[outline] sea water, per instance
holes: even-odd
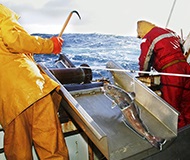
[[[130,70],[139,70],[138,62],[138,58],[140,54],[140,46],[141,40],[135,37],[125,36],[108,35],[100,34],[92,33],[94,34],[65,34],[61,37],[64,39],[64,43],[61,54],[66,55],[69,60],[77,67],[84,63],[90,65],[88,66],[100,69],[92,70],[93,74],[93,78],[107,78],[107,72],[103,69],[108,61],[112,60],[121,66],[125,69]],[[41,55],[37,54],[34,57],[37,62],[43,62],[47,67],[54,68],[55,60],[59,59],[59,55],[49,54],[51,55],[43,54]],[[52,34],[33,34],[40,36],[48,38],[56,35]]]

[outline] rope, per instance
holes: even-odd
[[[158,75],[173,76],[186,77],[190,77],[190,75],[186,74],[169,73],[160,72],[152,71],[154,70],[150,71],[138,71],[134,70],[122,69],[114,69],[108,68],[94,67],[96,66],[90,67],[81,66],[79,67],[83,69],[87,69],[102,70],[110,71],[123,72],[138,73],[153,75]]]
[[[166,29],[168,25],[171,18],[172,13],[176,2],[176,0],[174,0],[171,11],[170,12],[166,25]]]

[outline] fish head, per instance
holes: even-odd
[[[103,88],[106,92],[106,90],[110,90],[112,86],[109,84],[105,83],[103,86]]]
[[[107,96],[112,99],[116,99],[113,97],[117,96],[117,94],[115,90],[114,85],[113,85],[106,83],[105,83],[102,88],[102,90],[106,96]]]
[[[113,85],[106,83],[103,85],[103,90],[105,94],[114,94],[115,92],[115,90],[114,85]]]
[[[130,104],[133,100],[134,102],[135,97],[135,93],[133,92],[126,92],[126,91],[122,89],[117,86],[109,84],[104,84],[103,89],[104,89],[104,93],[109,96],[119,99],[121,102],[121,100],[126,102]]]

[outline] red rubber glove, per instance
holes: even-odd
[[[49,38],[53,41],[54,49],[53,47],[53,52],[51,53],[58,54],[61,52],[61,51],[64,40],[60,37],[54,37],[56,36]]]

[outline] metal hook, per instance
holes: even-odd
[[[58,36],[61,37],[70,19],[73,13],[76,13],[78,16],[80,20],[81,18],[79,14],[75,9],[74,11],[70,12],[70,13],[65,22],[63,26],[61,31]]]

